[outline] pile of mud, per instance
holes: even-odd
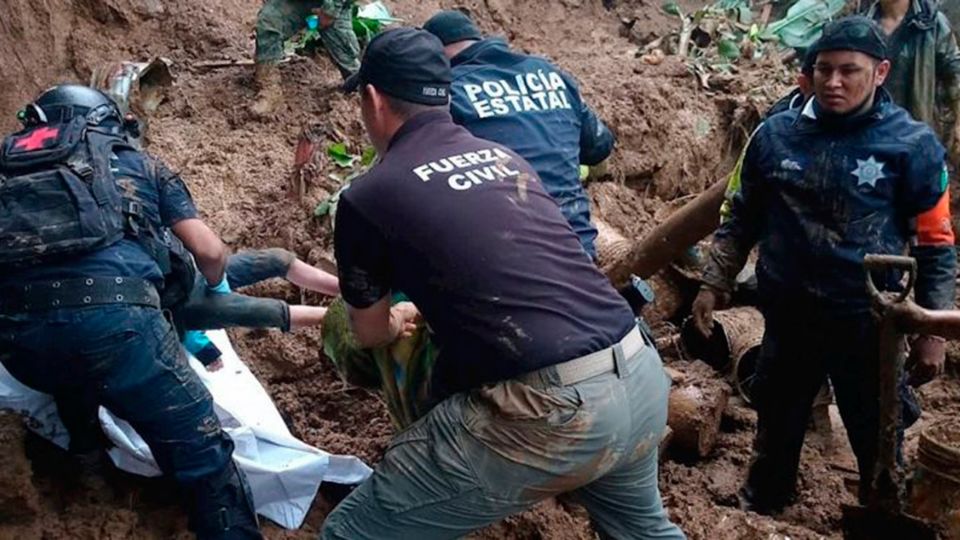
[[[41,89],[61,81],[85,81],[99,62],[165,56],[172,60],[178,81],[150,123],[148,148],[184,175],[204,216],[234,249],[278,246],[292,250],[308,262],[328,267],[332,262],[330,223],[312,216],[315,206],[336,189],[343,172],[320,158],[317,174],[292,182],[294,147],[302,133],[310,133],[323,145],[341,141],[358,154],[365,144],[355,99],[335,91],[340,77],[326,57],[296,60],[282,66],[286,105],[269,121],[255,120],[246,109],[255,94],[250,66],[210,70],[196,65],[203,60],[250,58],[258,0],[49,0],[8,4],[0,21],[0,76],[6,87],[0,95],[0,129],[15,128],[14,112]],[[469,7],[485,32],[506,35],[517,48],[549,57],[580,80],[583,96],[609,124],[619,140],[606,177],[589,184],[595,215],[624,235],[637,237],[662,218],[674,199],[694,194],[724,175],[761,111],[784,90],[788,72],[774,63],[741,66],[739,73],[717,78],[704,90],[684,63],[669,57],[659,65],[647,65],[636,58],[637,46],[625,35],[642,33],[647,40],[675,29],[676,21],[647,1],[551,0],[542,2],[402,0],[386,2],[395,15],[417,25],[439,8]],[[26,438],[16,418],[0,416],[0,537],[163,538],[186,534],[169,485],[110,473],[101,480],[64,485],[56,453]],[[840,434],[831,446],[812,441],[804,451],[800,503],[775,520],[736,510],[736,492],[748,464],[755,414],[734,400],[725,412],[715,451],[700,463],[665,462],[660,474],[666,506],[691,538],[811,538],[836,536],[840,502],[852,501],[845,486],[852,460]],[[375,463],[383,453],[392,431],[385,409],[374,393],[342,384],[322,355],[318,330],[294,333],[232,331],[237,350],[268,389],[297,437],[335,453],[351,453]],[[586,539],[595,537],[582,510],[551,501],[479,533],[475,538],[534,539]],[[268,538],[313,538],[331,505],[321,496],[300,532],[265,526]],[[936,383],[926,390],[925,401],[945,411],[960,411],[960,392],[953,381]],[[321,300],[283,283],[267,283],[250,292],[296,302]],[[685,0],[683,10],[703,2]]]

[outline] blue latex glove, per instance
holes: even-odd
[[[203,331],[185,331],[182,343],[186,350],[200,361],[205,367],[220,359],[222,353]]]
[[[225,273],[221,281],[221,282],[214,286],[211,286],[208,282],[207,288],[210,293],[224,295],[232,293],[226,274]]]

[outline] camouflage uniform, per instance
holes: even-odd
[[[346,76],[358,70],[360,65],[360,47],[352,26],[352,0],[266,0],[258,14],[256,26],[256,50],[255,57],[257,63],[276,63],[283,57],[284,43],[306,25],[306,18],[313,14],[312,9],[320,9],[334,20],[329,28],[319,28],[319,34],[324,46],[342,74]]]

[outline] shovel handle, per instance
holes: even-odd
[[[911,257],[894,255],[869,254],[864,257],[864,264],[867,290],[876,302],[886,303],[872,279],[872,271],[899,270],[907,274],[908,281],[906,286],[899,294],[893,303],[900,303],[906,300],[916,283],[917,264],[915,259]]]

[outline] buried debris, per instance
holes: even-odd
[[[94,68],[90,81],[90,86],[101,90],[115,100],[123,113],[132,112],[140,116],[154,113],[166,97],[166,90],[175,82],[171,70],[172,62],[166,58],[158,57],[149,62],[134,62],[130,61],[106,62]]]
[[[690,360],[696,359],[704,362],[723,374],[732,370],[734,385],[739,395],[749,404],[753,398],[751,389],[764,331],[764,320],[762,315],[757,309],[750,307],[739,307],[714,313],[715,325],[710,339],[705,337],[696,329],[691,317],[685,321],[681,330],[681,352],[684,358]]]
[[[682,377],[673,377],[675,385],[670,391],[668,409],[668,425],[672,431],[670,446],[671,453],[680,459],[695,460],[708,456],[715,445],[723,412],[726,407],[731,390],[725,382],[713,376],[710,369],[702,364],[692,363],[681,371]],[[679,367],[674,363],[673,368]]]
[[[960,538],[960,420],[953,419],[946,421],[942,421],[924,429],[920,436],[917,465],[913,477],[913,485],[910,506],[913,514],[941,526],[946,538]]]

